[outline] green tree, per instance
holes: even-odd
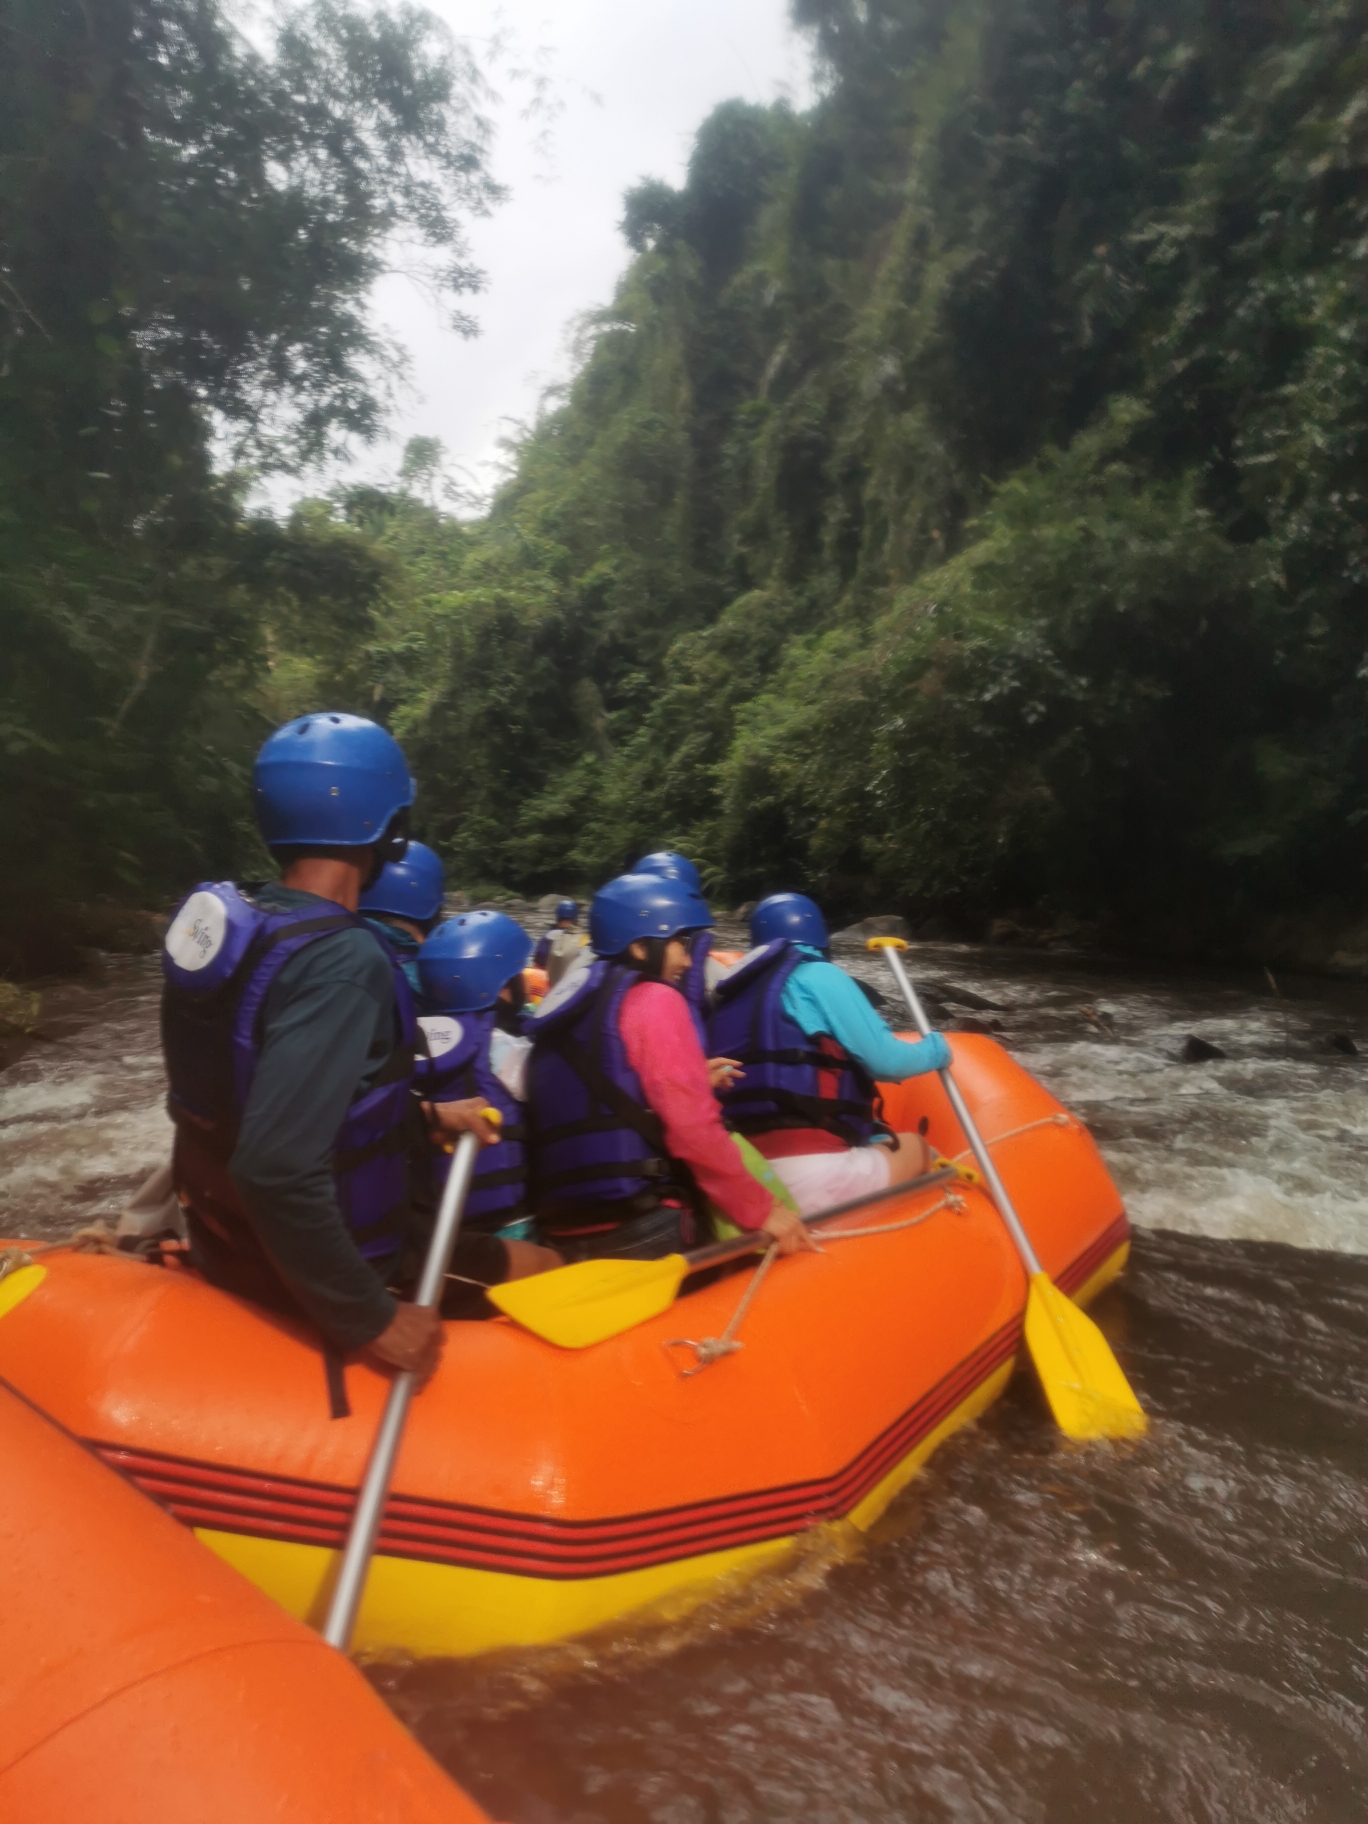
[[[462,220],[495,202],[477,68],[431,16],[408,6],[372,10],[325,0],[283,14],[268,53],[253,50],[213,0],[4,0],[0,8],[0,425],[0,833],[10,854],[24,857],[25,898],[5,910],[13,955],[62,901],[97,894],[162,892],[196,868],[227,865],[240,839],[244,765],[264,723],[259,688],[269,657],[263,622],[263,537],[244,522],[232,468],[289,470],[372,437],[382,420],[389,355],[367,318],[367,291],[399,246],[453,302],[479,285],[462,237]],[[286,560],[283,535],[267,537],[276,584]],[[293,594],[300,613],[317,587]],[[331,597],[318,624],[333,625]]]

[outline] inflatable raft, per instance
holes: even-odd
[[[414,1403],[356,1636],[359,1650],[454,1656],[566,1638],[633,1616],[675,1617],[725,1585],[780,1565],[804,1543],[839,1542],[870,1526],[941,1440],[982,1412],[1007,1383],[1020,1345],[1026,1276],[994,1209],[979,1189],[936,1185],[833,1222],[822,1252],[775,1263],[744,1314],[736,1350],[695,1374],[696,1353],[676,1340],[723,1335],[755,1268],[720,1277],[637,1329],[583,1351],[562,1351],[503,1320],[450,1325],[442,1368]],[[358,1361],[345,1371],[350,1417],[332,1416],[316,1337],[209,1287],[186,1271],[61,1251],[0,1285],[0,1373],[294,1615],[319,1623],[386,1389],[385,1379]],[[1086,1301],[1122,1269],[1130,1234],[1120,1198],[1088,1133],[991,1039],[954,1036],[955,1072],[1047,1270],[1062,1288]],[[966,1145],[935,1076],[884,1091],[889,1120],[906,1132],[925,1120],[931,1141],[952,1156]]]
[[[8,1824],[241,1824],[275,1817],[302,1824],[384,1819],[387,1824],[479,1824],[483,1816],[413,1742],[352,1665],[266,1599],[31,1407],[0,1387],[0,1555],[7,1579],[0,1615],[0,1817]]]

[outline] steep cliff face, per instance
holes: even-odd
[[[702,126],[684,189],[646,183],[627,197],[623,230],[638,253],[613,303],[590,327],[576,379],[517,452],[514,473],[425,623],[420,665],[394,645],[388,685],[428,786],[436,833],[467,876],[529,886],[602,875],[665,839],[700,855],[719,894],[802,883],[842,907],[878,901],[975,923],[1008,907],[1042,907],[1157,942],[1200,943],[1295,909],[1331,920],[1362,910],[1368,803],[1365,427],[1368,423],[1368,78],[1362,5],[1070,5],[1051,0],[800,0],[827,78],[809,115],[729,103]]]

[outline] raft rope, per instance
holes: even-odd
[[[737,1339],[737,1333],[764,1279],[778,1254],[777,1244],[772,1244],[754,1273],[740,1302],[720,1337],[697,1339],[672,1339],[663,1345],[666,1350],[685,1348],[693,1350],[696,1358],[693,1366],[679,1369],[681,1378],[691,1378],[726,1355],[740,1351],[745,1345]],[[915,1228],[943,1209],[962,1212],[966,1207],[964,1198],[956,1191],[950,1189],[933,1205],[914,1216],[889,1223],[868,1227],[826,1230],[820,1231],[822,1243],[884,1235]],[[823,1253],[824,1247],[818,1246],[815,1251]]]
[[[119,1236],[105,1223],[101,1221],[80,1227],[64,1240],[35,1243],[26,1248],[11,1247],[0,1251],[0,1283],[11,1274],[36,1263],[37,1257],[53,1251],[68,1250],[101,1253],[129,1253],[119,1245]]]
[[[720,1337],[697,1339],[673,1339],[662,1345],[666,1350],[691,1349],[696,1358],[693,1366],[680,1369],[681,1378],[690,1378],[726,1355],[740,1351],[745,1345],[737,1339],[737,1333],[777,1254],[777,1247],[771,1246],[755,1272],[736,1310]],[[889,1234],[916,1227],[946,1207],[961,1212],[966,1208],[963,1197],[953,1190],[944,1194],[938,1202],[914,1217],[870,1227],[823,1230],[820,1235],[823,1243]],[[1080,1127],[1076,1119],[1065,1111],[1057,1111],[996,1136],[985,1143],[991,1148],[1043,1127]],[[955,1162],[970,1157],[973,1149],[966,1147],[952,1157]]]
[[[1049,1116],[1040,1118],[996,1136],[985,1144],[991,1148],[1011,1139],[1047,1126],[1081,1128],[1082,1124],[1067,1112],[1059,1111]],[[972,1156],[972,1148],[967,1146],[951,1157],[956,1161]]]

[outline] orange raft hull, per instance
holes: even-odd
[[[351,1664],[256,1591],[40,1414],[0,1388],[0,1555],[7,1579],[0,1614],[0,1817],[8,1824],[187,1824],[241,1824],[274,1817],[304,1824],[383,1818],[389,1824],[478,1824],[483,1816],[412,1741]]]
[[[1000,1221],[982,1192],[967,1188],[956,1210],[939,1186],[845,1218],[832,1229],[906,1225],[776,1264],[744,1319],[740,1349],[689,1379],[675,1338],[721,1336],[747,1282],[734,1274],[687,1295],[661,1317],[584,1352],[563,1352],[504,1321],[450,1325],[442,1367],[413,1407],[356,1636],[359,1649],[443,1656],[560,1640],[629,1617],[672,1619],[725,1586],[780,1565],[804,1545],[838,1549],[871,1524],[942,1439],[982,1411],[1006,1384],[1020,1344],[1026,1277]],[[178,1273],[111,1258],[53,1254],[43,1278],[0,1319],[0,1371],[295,1615],[319,1622],[386,1385],[361,1362],[347,1367],[351,1417],[331,1418],[317,1343],[307,1332]],[[1130,1233],[1119,1196],[1088,1133],[990,1039],[955,1036],[956,1072],[1048,1272],[1067,1290],[1086,1300],[1123,1267]],[[953,1155],[965,1142],[934,1076],[885,1091],[887,1115],[904,1132],[926,1117],[932,1142]]]

